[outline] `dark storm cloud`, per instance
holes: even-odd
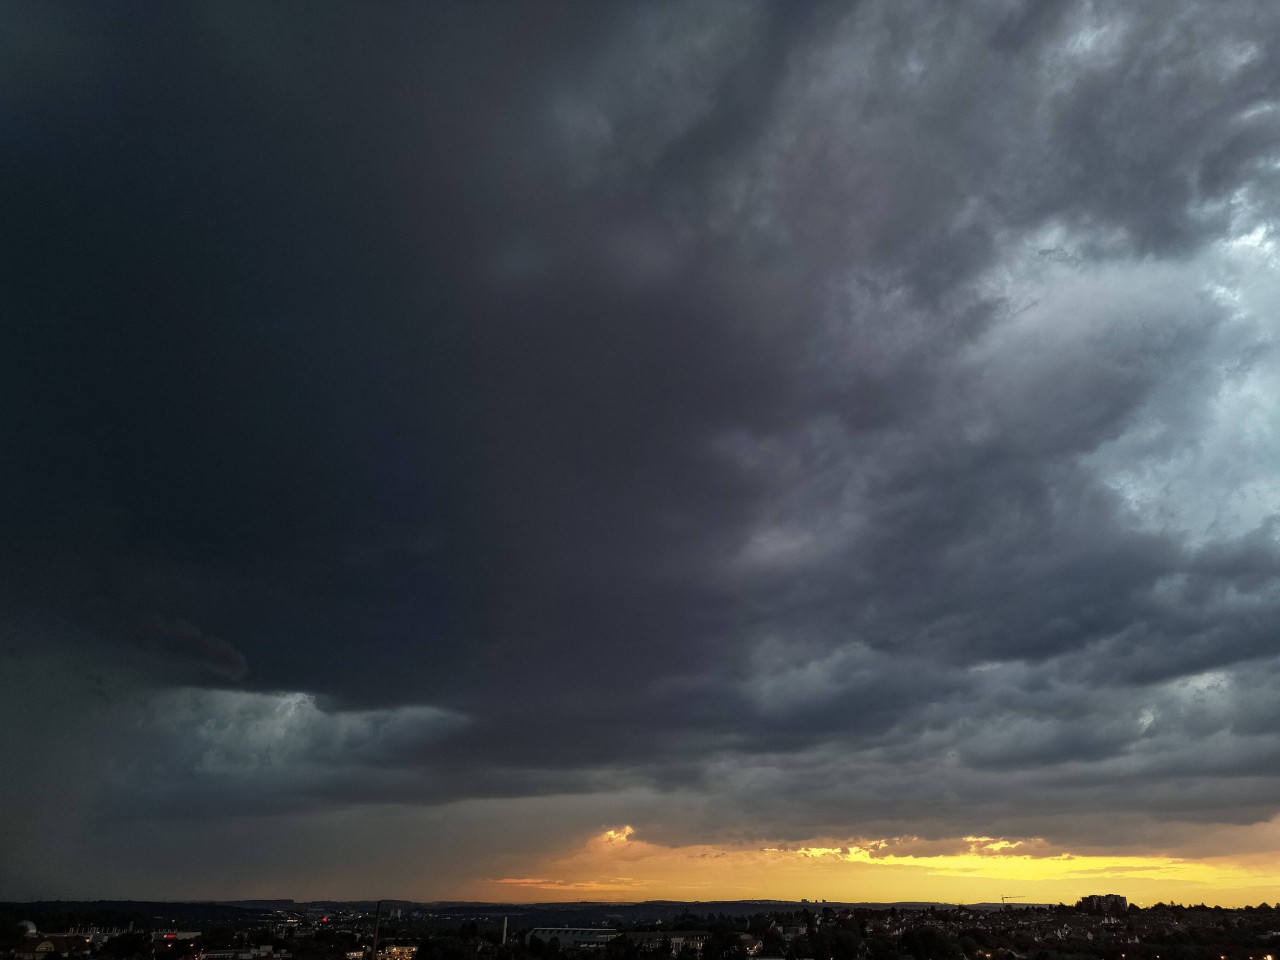
[[[1081,811],[1109,809],[1137,836],[1150,819],[1240,822],[1272,816],[1278,719],[1256,700],[1280,667],[1272,414],[1277,411],[1274,224],[1280,71],[1259,41],[1280,26],[1268,4],[1175,5],[1121,11],[1083,4],[925,4],[538,6],[322,8],[300,24],[283,9],[6,8],[4,373],[3,596],[21,666],[11,703],[40,704],[42,665],[72,663],[102,679],[102,708],[71,707],[51,745],[82,735],[100,746],[91,778],[59,788],[105,838],[123,816],[316,815],[353,804],[670,790],[684,798],[665,836],[812,837],[912,831],[1088,839]],[[90,734],[101,709],[132,733],[115,743]]]

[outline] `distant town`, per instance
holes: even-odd
[[[118,901],[0,903],[0,960],[506,960],[1092,960],[1273,960],[1280,952],[1280,912],[1268,903],[1236,909],[1171,903],[1139,908],[1118,894],[1096,894],[1070,905],[1024,904],[1011,895],[1002,902],[970,905],[751,901],[539,904],[507,905],[464,903],[239,901],[227,904]]]

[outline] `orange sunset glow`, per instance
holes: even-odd
[[[907,837],[789,846],[704,845],[666,846],[644,841],[630,825],[602,830],[576,849],[537,865],[528,875],[492,879],[476,885],[473,892],[495,900],[798,899],[883,902],[921,900],[957,903],[994,902],[1011,893],[1028,902],[1068,903],[1101,886],[1123,890],[1134,903],[1179,902],[1239,906],[1273,900],[1280,889],[1280,869],[1273,855],[1239,853],[1229,856],[1195,858],[1148,855],[1077,854],[1034,839],[966,837],[934,842]],[[1277,821],[1243,831],[1262,843],[1275,843]]]

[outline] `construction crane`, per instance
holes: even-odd
[[[1025,898],[1025,895],[1001,895],[1002,904],[1007,905],[1010,900],[1022,899]]]

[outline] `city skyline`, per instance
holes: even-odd
[[[549,900],[782,899],[1071,902],[1107,890],[1141,903],[1255,904],[1280,900],[1280,64],[1280,6],[1261,0],[1116,6],[1081,0],[619,3],[0,4],[0,99],[5,131],[0,299],[0,898]]]

